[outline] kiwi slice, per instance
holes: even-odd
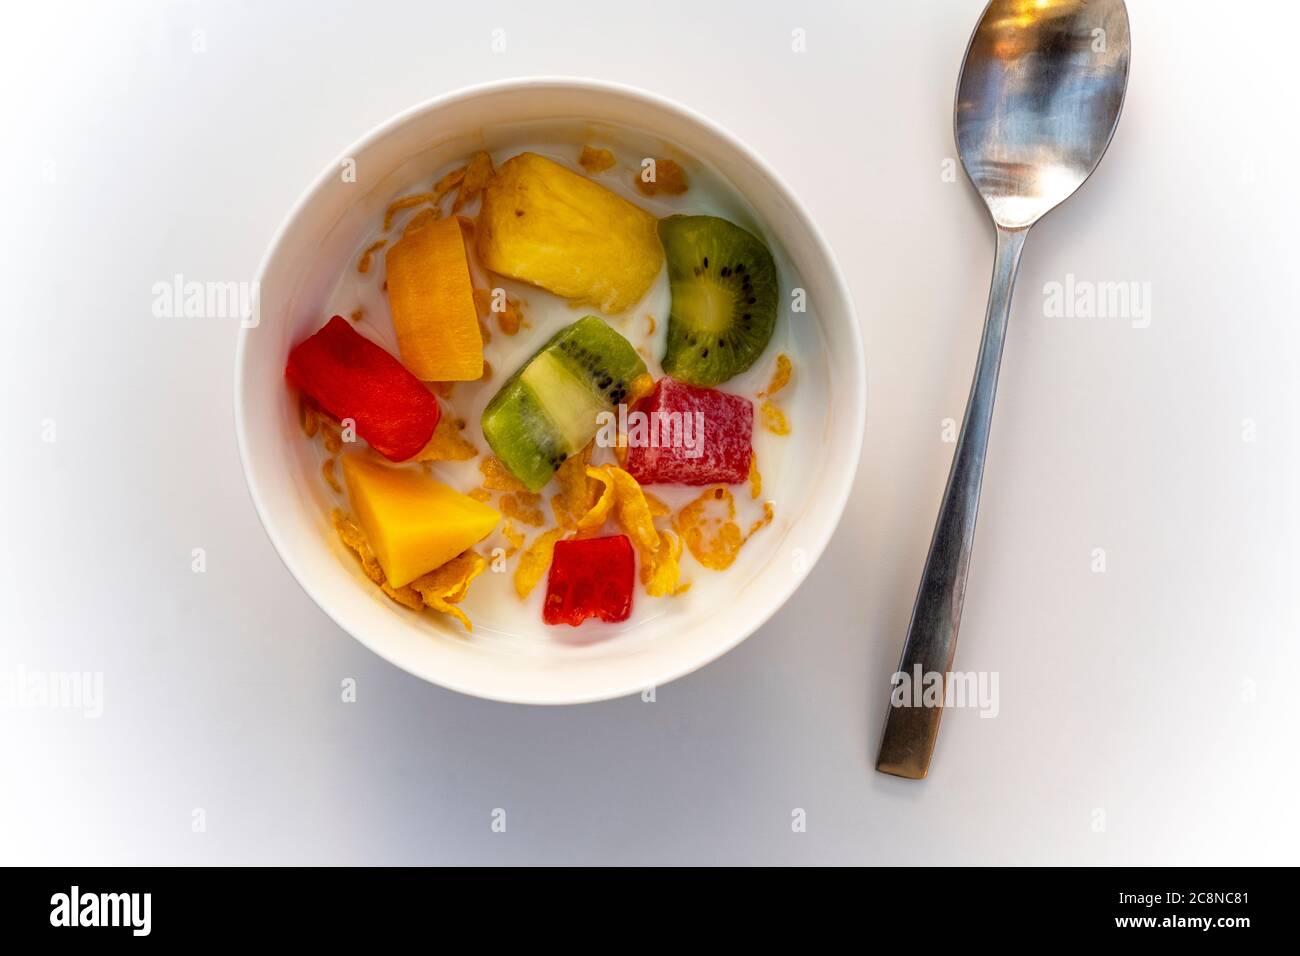
[[[627,397],[631,382],[647,371],[644,363],[630,343],[596,316],[587,316],[559,331],[506,381],[484,410],[481,421],[483,433],[494,453],[515,476],[535,493],[545,486],[561,463],[570,455],[582,449],[598,431],[597,414],[602,411],[611,411]]]
[[[765,349],[775,328],[779,292],[775,264],[769,249],[756,236],[719,217],[674,215],[660,220],[658,230],[666,255],[671,294],[671,307],[663,368],[670,376],[694,385],[709,386],[719,384],[749,368]]]

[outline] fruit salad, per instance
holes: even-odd
[[[796,424],[785,404],[798,375],[776,331],[798,317],[772,250],[753,222],[734,221],[695,191],[693,165],[682,157],[623,157],[598,142],[548,149],[482,151],[429,173],[421,187],[394,196],[350,265],[339,314],[326,314],[286,355],[285,382],[297,395],[305,436],[320,449],[320,475],[338,540],[379,592],[412,611],[446,615],[470,633],[480,590],[528,609],[545,629],[595,629],[627,623],[640,605],[680,601],[702,576],[726,575],[751,538],[770,532],[780,504],[765,492],[756,439],[786,442]]]

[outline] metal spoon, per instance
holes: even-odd
[[[983,198],[997,227],[997,248],[987,316],[972,389],[894,686],[921,675],[940,674],[946,691],[954,657],[975,526],[998,375],[1013,288],[1025,236],[1033,224],[1076,191],[1099,164],[1118,123],[1128,79],[1130,52],[1129,24],[1124,0],[991,0],[969,43],[958,86],[954,122],[958,152],[967,174]],[[914,695],[893,694],[876,768],[881,772],[917,779],[927,776],[943,707],[913,705]],[[893,707],[894,696],[908,699]]]

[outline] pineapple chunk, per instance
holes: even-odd
[[[391,586],[397,589],[451,560],[486,537],[499,523],[501,516],[497,511],[414,470],[387,467],[357,454],[343,456],[343,471],[352,507],[374,553]]]
[[[485,189],[477,230],[477,249],[482,262],[494,272],[538,286],[577,303],[590,305],[610,314],[624,312],[643,297],[660,271],[664,259],[654,216],[593,181],[539,155],[525,152],[505,162]]]
[[[407,231],[387,253],[386,261],[389,298],[402,361],[415,376],[424,381],[474,381],[483,374],[483,346],[460,221],[454,218],[436,220]]]

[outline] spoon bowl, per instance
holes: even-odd
[[[1008,229],[1028,227],[1075,192],[1097,167],[1116,129],[1127,85],[1130,45],[1129,24],[1124,0],[992,0],[972,36],[959,81],[954,114],[955,137],[962,165],[999,226]]]

